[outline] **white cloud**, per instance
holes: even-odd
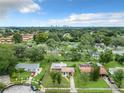
[[[83,13],[85,14],[73,14],[67,17],[68,18],[56,19],[50,19],[48,22],[49,24],[54,25],[63,25],[78,26],[124,26],[124,13],[85,13],[87,14]]]
[[[40,10],[40,6],[32,0],[0,0],[0,17],[7,15],[5,14],[11,11],[16,10],[22,13],[27,13],[34,12]]]

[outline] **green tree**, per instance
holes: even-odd
[[[111,44],[111,37],[104,36],[103,41],[103,43],[107,46]]]
[[[58,84],[61,84],[62,78],[62,76],[60,72],[58,72],[57,75],[57,80]]]
[[[53,70],[50,74],[53,84],[55,84],[57,82],[59,84],[61,84],[62,78],[62,76],[60,72],[55,72]]]
[[[113,60],[113,55],[111,50],[106,50],[105,52],[101,53],[99,60],[101,63],[107,63]]]
[[[57,75],[57,73],[52,71],[50,74],[53,84],[55,84]]]
[[[57,42],[60,42],[60,38],[59,38],[57,33],[53,32],[49,32],[48,40],[49,39],[53,39]]]
[[[34,42],[35,40],[37,44],[38,42],[38,44],[44,42],[48,39],[48,34],[49,36],[48,32],[40,32],[35,35],[34,36]]]
[[[92,66],[92,70],[90,74],[90,80],[95,81],[97,81],[99,79],[100,73],[99,75],[100,71],[100,67],[94,64]]]
[[[118,87],[121,88],[123,79],[124,79],[124,72],[121,70],[119,70],[115,72],[113,76],[113,78]]]
[[[70,51],[64,54],[65,59],[72,61],[80,61],[82,56],[81,53],[80,53],[76,51]]]
[[[55,48],[57,47],[58,43],[53,39],[48,39],[46,42],[46,43],[49,47],[54,49]]]
[[[45,52],[43,48],[41,47],[34,47],[30,48],[26,48],[25,53],[25,57],[28,58],[33,62],[40,61],[44,59],[44,56]]]
[[[16,43],[21,43],[22,41],[22,35],[19,33],[15,33],[13,36],[13,41]]]
[[[73,38],[70,33],[66,33],[63,35],[63,39],[66,41],[69,41],[73,39]]]
[[[115,61],[120,62],[118,63],[123,64],[124,62],[124,55],[120,55],[116,54],[115,57]]]
[[[89,51],[87,50],[92,49],[95,44],[94,37],[88,33],[86,33],[82,35],[80,39],[80,42],[78,46],[78,50],[83,52],[84,50]]]
[[[24,55],[26,47],[27,46],[20,44],[18,45],[16,45],[14,49],[15,53],[15,56],[18,58],[24,58],[25,54]]]
[[[11,46],[7,45],[1,45],[0,48],[0,75],[6,74],[10,74],[15,70],[15,66],[17,61],[15,55],[14,57],[14,52],[12,51],[13,49]]]

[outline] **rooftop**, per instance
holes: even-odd
[[[61,69],[62,67],[66,67],[68,65],[65,63],[61,62],[59,63],[52,63],[51,68],[54,69]]]
[[[30,70],[35,71],[37,69],[39,69],[40,65],[39,63],[37,64],[24,63],[20,63],[16,65],[16,69],[22,68],[26,70]]]
[[[74,73],[74,68],[72,67],[64,67],[60,70],[63,72],[69,72]]]

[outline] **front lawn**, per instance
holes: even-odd
[[[55,87],[68,88],[69,87],[69,83],[66,79],[62,77],[62,80],[60,85],[56,83],[57,84],[53,84],[50,74],[50,70],[48,69],[42,81],[44,87],[48,88],[51,87]]]
[[[76,68],[76,72],[74,76],[75,82],[76,89],[77,88],[108,88],[108,86],[105,81],[101,78],[99,80],[95,81],[91,81],[88,79],[89,77],[88,75],[84,80],[83,78],[85,77],[82,77],[80,72],[77,66]],[[84,76],[86,76],[85,73]]]
[[[89,81],[86,83],[87,82],[82,82],[82,81],[78,79],[80,78],[75,78],[75,83],[77,88],[108,88],[108,86],[104,80],[102,79],[97,80],[99,81]]]

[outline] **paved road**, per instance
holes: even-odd
[[[77,89],[75,88],[75,84],[73,76],[71,76],[70,79],[70,92],[73,93],[77,93]]]
[[[109,86],[112,90],[112,93],[121,93],[118,88],[115,84],[111,84],[108,79],[107,77],[103,77],[104,80]]]
[[[17,85],[15,86],[13,86],[6,89],[3,93],[36,93],[33,91],[32,90],[30,87],[30,86]]]

